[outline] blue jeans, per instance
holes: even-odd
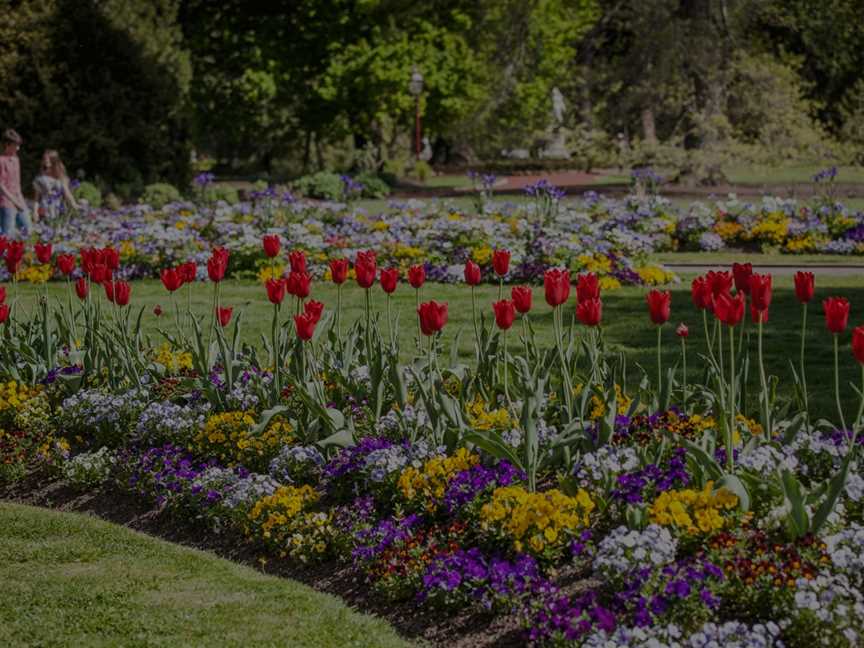
[[[12,208],[4,207],[0,209],[0,228],[2,228],[2,234],[13,239],[16,235],[16,228],[20,228],[24,237],[28,236],[32,225],[29,212]]]

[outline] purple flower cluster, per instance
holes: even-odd
[[[154,499],[159,506],[171,499],[181,495],[189,489],[193,480],[205,470],[218,464],[213,460],[202,462],[198,461],[184,448],[170,444],[148,449],[135,456],[134,451],[130,451],[130,456],[122,457],[122,463],[129,467],[128,487],[142,496]]]
[[[503,459],[502,461],[490,468],[479,464],[457,474],[450,482],[443,498],[444,507],[451,516],[456,513],[464,506],[472,501],[481,493],[490,488],[501,486],[507,486],[526,479],[525,473]]]
[[[367,456],[374,451],[392,447],[395,443],[387,438],[379,437],[365,437],[354,446],[343,449],[329,462],[325,466],[322,472],[324,480],[331,483],[335,482],[346,476],[359,473],[365,464]]]
[[[559,589],[550,583],[546,583],[539,591],[540,596],[533,603],[528,635],[529,640],[536,643],[558,640],[574,641],[596,630],[613,631],[617,625],[616,613],[601,603],[598,591],[592,590],[580,594],[573,598],[561,593]]]
[[[838,171],[836,166],[833,166],[822,170],[815,174],[812,178],[813,182],[820,183],[832,181],[836,178]]]
[[[373,526],[361,529],[355,533],[353,539],[355,547],[352,552],[352,557],[356,563],[371,562],[392,546],[408,539],[423,522],[423,518],[416,514],[412,514],[400,519],[391,517],[383,519]]]
[[[347,535],[353,534],[360,525],[369,520],[377,517],[374,500],[372,496],[365,495],[356,498],[349,504],[337,506],[333,509],[332,521],[333,525],[339,532]]]
[[[524,188],[525,194],[532,197],[547,197],[555,201],[562,199],[567,194],[564,190],[550,183],[547,179],[543,178],[532,184],[528,185]]]
[[[671,457],[664,465],[650,464],[638,470],[619,475],[616,481],[616,486],[611,493],[612,497],[620,500],[629,504],[636,504],[643,503],[646,499],[646,494],[652,495],[675,488],[682,488],[689,484],[690,478],[686,468],[686,458],[687,452],[685,448],[679,447],[674,450]]]

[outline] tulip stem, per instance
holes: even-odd
[[[337,306],[335,322],[337,337],[341,336],[341,329],[340,325],[341,321],[342,305],[342,285],[337,283]]]
[[[393,335],[392,314],[391,303],[391,295],[388,293],[386,297],[386,306],[387,324],[388,336],[390,343],[391,349],[395,348],[394,340]]]
[[[556,306],[553,312],[553,325],[555,329],[563,382],[566,413],[565,421],[569,422],[572,411],[572,391],[571,382],[563,347],[563,317],[560,306]]]
[[[727,468],[729,474],[733,473],[734,467],[734,434],[736,427],[736,388],[735,361],[734,328],[730,326],[729,334],[730,358],[730,384],[729,388],[730,404],[730,416],[728,428],[727,447]]]
[[[802,303],[802,323],[800,349],[800,376],[805,416],[805,421],[809,420],[809,415],[808,394],[805,367],[805,346],[806,336],[807,314],[807,303]]]
[[[505,398],[509,406],[511,403],[509,395],[508,384],[508,361],[507,340],[507,330],[505,329],[502,336],[503,340],[503,347],[504,377],[504,388]]]
[[[365,331],[366,353],[366,360],[370,367],[371,365],[371,307],[371,301],[370,288],[365,288],[365,306],[366,324]]]
[[[721,377],[725,376],[725,369],[724,364],[722,343],[723,337],[722,333],[723,327],[720,325],[715,327],[717,335],[718,345],[718,353],[720,368],[720,373]],[[730,335],[734,334],[734,332],[730,327]],[[719,324],[719,320],[716,320],[716,324]]]
[[[522,316],[521,321],[523,332],[523,341],[525,348],[525,357],[526,361],[530,361],[530,351],[528,331],[528,313],[524,313]]]
[[[704,330],[706,338],[706,344],[709,356],[714,361],[713,346],[713,338],[709,332],[707,316],[707,309],[703,309],[702,312],[703,318],[703,322]]]
[[[860,424],[862,415],[864,415],[864,364],[862,364],[861,367],[862,383],[861,400],[855,422],[853,426],[856,430]]]
[[[272,325],[272,334],[274,375],[274,403],[278,403],[281,393],[280,357],[279,340],[279,309],[280,305],[277,302],[274,306],[274,311]]]
[[[686,405],[688,397],[687,380],[687,367],[686,344],[686,338],[682,336],[681,338],[682,356],[683,371],[682,376],[683,402],[685,414],[686,412]]]
[[[763,351],[763,323],[764,315],[767,314],[767,310],[759,312],[758,335],[758,350],[760,378],[764,411],[764,423],[769,424],[769,401],[768,386],[764,368]],[[765,429],[766,439],[771,439],[771,429]]]
[[[417,328],[417,340],[418,350],[422,348],[421,346],[422,342],[422,333],[419,312],[421,298],[420,293],[420,287],[415,290],[415,309]],[[476,322],[475,327],[476,329]]]
[[[657,328],[657,386],[658,400],[662,389],[662,384],[661,351],[662,337],[661,333],[662,329],[662,325],[658,325]]]
[[[845,435],[847,429],[841,403],[840,396],[839,363],[839,345],[838,334],[834,334],[834,363],[835,385],[835,398],[841,425]]]
[[[434,370],[433,372],[434,361],[433,346],[434,334],[430,334],[428,337],[428,365],[430,384],[430,396],[434,391]]]
[[[477,317],[475,285],[471,285],[472,315],[475,338],[475,346],[477,353],[477,359],[479,360],[481,355],[480,350],[480,340]],[[419,314],[418,316],[418,327],[419,325]]]

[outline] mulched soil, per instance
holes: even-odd
[[[42,472],[32,472],[24,479],[11,486],[0,486],[0,500],[8,501],[62,511],[89,514],[158,538],[211,553],[254,568],[262,572],[299,581],[317,590],[337,596],[351,608],[386,619],[402,636],[421,645],[460,648],[504,648],[527,645],[515,616],[494,616],[473,610],[455,614],[419,606],[415,601],[387,602],[373,592],[361,574],[348,565],[335,562],[312,566],[299,566],[271,557],[263,561],[262,553],[236,535],[219,535],[149,506],[138,498],[114,489],[83,492],[72,488],[62,480]],[[585,582],[562,575],[561,582],[574,591],[585,587]]]

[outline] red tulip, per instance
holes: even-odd
[[[7,304],[2,304],[0,307],[0,324],[6,323],[8,320],[10,312],[10,306]]]
[[[508,330],[512,325],[515,319],[515,314],[516,310],[513,302],[509,300],[501,300],[493,303],[493,309],[497,326],[502,330]]]
[[[196,280],[197,274],[197,264],[194,262],[187,262],[178,266],[178,271],[184,284],[192,283]]]
[[[38,261],[43,264],[47,264],[51,262],[52,252],[52,243],[35,243],[34,248],[35,254]]]
[[[448,303],[440,303],[432,301],[422,303],[417,310],[420,321],[422,334],[429,336],[441,330],[447,322],[448,316]]]
[[[227,269],[230,252],[225,248],[220,246],[213,249],[211,253],[211,256],[220,260]]]
[[[510,251],[497,249],[493,251],[492,260],[493,269],[498,276],[503,277],[508,273],[511,256]]]
[[[743,293],[738,293],[733,297],[729,292],[723,292],[716,297],[714,301],[714,314],[720,321],[732,327],[736,326],[743,318],[745,306],[745,299]]]
[[[23,259],[24,253],[24,243],[20,241],[14,241],[9,243],[6,253],[5,262],[8,272],[13,275],[17,273]]]
[[[528,286],[514,286],[511,290],[511,297],[516,310],[521,314],[527,314],[532,308],[532,289]]]
[[[156,305],[153,310],[153,314],[158,318],[159,316],[160,318],[163,313],[163,311],[160,305]]]
[[[669,319],[671,310],[671,293],[667,291],[664,292],[654,289],[647,294],[646,299],[648,305],[650,318],[653,323],[658,325],[662,325]]]
[[[179,272],[174,268],[166,268],[161,271],[161,280],[165,288],[170,292],[174,292],[182,286],[182,278]]]
[[[360,287],[368,289],[373,285],[377,274],[376,256],[373,251],[362,251],[357,253],[355,264],[355,271],[357,283]]]
[[[265,235],[262,239],[262,243],[265,254],[267,257],[272,258],[278,256],[281,248],[281,244],[279,236],[276,233],[271,235]]]
[[[129,303],[131,292],[131,287],[129,283],[125,281],[114,282],[114,291],[113,300],[116,305],[121,307],[126,305]]]
[[[823,301],[823,308],[825,316],[826,326],[831,333],[836,334],[842,333],[845,329],[848,323],[850,304],[846,298],[838,297],[829,297]]]
[[[814,274],[811,272],[798,271],[794,276],[795,290],[797,299],[803,304],[808,303],[812,298],[814,294],[815,282]]]
[[[595,326],[599,325],[602,319],[602,301],[598,298],[593,298],[579,302],[576,311],[577,317],[585,326]]]
[[[382,269],[380,273],[379,280],[385,293],[392,294],[396,289],[399,277],[399,272],[397,268],[391,268],[387,269]]]
[[[295,250],[289,253],[289,263],[292,272],[305,273],[307,270],[307,263],[305,253],[301,250]]]
[[[75,284],[75,290],[78,297],[82,300],[86,299],[89,293],[89,285],[85,277],[80,277]]]
[[[721,272],[709,271],[706,276],[707,281],[711,288],[712,293],[715,298],[721,294],[730,294],[733,283],[733,276],[728,272]]]
[[[5,302],[7,294],[6,287],[4,286],[0,286],[0,304],[6,303]]]
[[[107,300],[112,303],[114,302],[114,281],[108,281],[103,284],[104,289]]]
[[[347,279],[349,267],[349,263],[347,259],[331,259],[329,263],[331,274],[331,278],[334,284],[339,285],[343,284]]]
[[[426,276],[425,269],[425,265],[420,264],[409,267],[407,276],[410,286],[418,290],[424,284]]]
[[[317,321],[312,314],[306,313],[294,315],[294,319],[297,335],[302,341],[309,341],[313,337]]]
[[[0,258],[4,255],[9,245],[8,240],[5,235],[0,235]]]
[[[749,279],[749,292],[753,307],[759,311],[766,311],[770,307],[772,296],[772,276],[769,274],[752,274]]]
[[[324,304],[319,301],[314,300],[310,300],[304,304],[304,313],[312,318],[316,324],[321,318],[324,308]]]
[[[577,297],[577,301],[580,302],[587,300],[600,298],[600,289],[598,276],[594,273],[585,273],[578,276],[576,288]]]
[[[766,324],[769,320],[769,313],[768,309],[762,310],[756,309],[754,304],[751,300],[750,307],[751,319],[752,323],[757,324],[761,323]]]
[[[864,326],[859,326],[853,329],[852,338],[852,349],[854,357],[860,364],[864,364]]]
[[[684,323],[680,323],[676,329],[676,335],[681,338],[687,338],[689,335],[689,328]]]
[[[464,276],[466,284],[473,286],[479,285],[481,281],[481,269],[473,260],[467,260],[464,271]]]
[[[112,272],[118,270],[120,266],[120,259],[119,252],[115,249],[111,247],[107,247],[101,250],[103,261]]]
[[[92,282],[99,284],[101,284],[112,279],[112,272],[104,263],[97,263],[90,266],[90,270],[89,275]]]
[[[732,272],[734,280],[734,284],[737,291],[742,292],[749,295],[751,287],[750,278],[753,273],[752,264],[750,263],[741,264],[737,263],[733,263],[732,268]]]
[[[67,276],[71,275],[76,265],[75,256],[68,254],[62,254],[57,256],[56,260],[56,264],[61,273]]]
[[[706,277],[697,277],[692,281],[691,288],[691,298],[695,307],[700,310],[711,309],[713,305],[712,300],[713,295],[711,285]]]
[[[229,323],[233,313],[233,307],[217,307],[217,319],[221,327],[226,327]]]
[[[217,283],[223,280],[227,270],[227,261],[223,261],[223,257],[214,255],[208,259],[207,266],[208,275],[211,281]]]
[[[545,298],[547,303],[554,308],[564,303],[568,300],[570,292],[570,275],[569,270],[564,270],[556,268],[546,270],[544,274],[544,282]]]
[[[281,304],[284,299],[286,292],[286,285],[284,279],[271,279],[266,280],[266,290],[269,301],[275,305]]]
[[[300,272],[292,271],[283,285],[287,293],[299,298],[304,299],[308,297],[310,293],[311,276],[305,272]]]

